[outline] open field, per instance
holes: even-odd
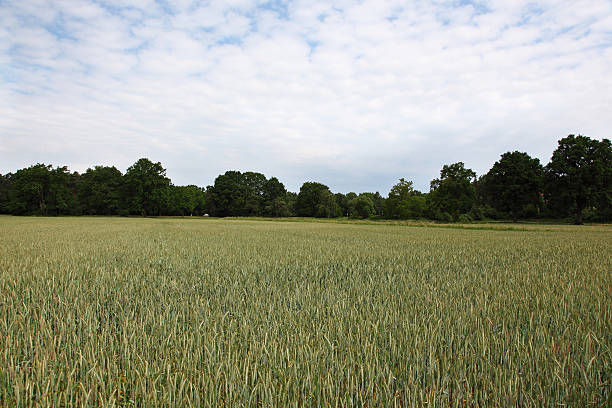
[[[197,219],[38,218],[0,217],[0,406],[260,406],[271,407],[326,406],[487,406],[612,406],[612,226],[527,226],[526,230],[466,229],[419,226]]]

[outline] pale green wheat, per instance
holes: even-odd
[[[184,220],[96,218],[30,218],[0,217],[0,406],[224,406],[228,407],[375,406],[498,407],[517,406],[612,406],[612,228],[604,226],[580,228],[530,228],[524,231],[469,230],[407,226],[229,220]]]

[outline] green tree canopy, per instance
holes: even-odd
[[[292,215],[291,206],[289,202],[286,188],[276,177],[272,177],[264,183],[263,192],[263,215],[274,217],[284,217]]]
[[[205,213],[205,191],[201,188],[195,185],[181,186],[170,185],[170,190],[168,208],[166,212],[170,215],[186,216],[201,215]]]
[[[346,195],[342,193],[335,193],[334,196],[339,209],[342,216],[349,216],[349,210],[348,205],[349,201]]]
[[[96,166],[94,168],[90,168],[81,176],[78,188],[78,196],[83,214],[98,215],[105,215],[118,214],[121,208],[121,192],[123,179],[120,171],[116,167]]]
[[[385,214],[385,207],[386,199],[383,197],[381,195],[377,190],[372,197],[371,197],[373,201],[374,205],[374,214],[378,216],[384,216]]]
[[[214,185],[207,190],[208,200],[207,205],[211,214],[215,216],[223,217],[230,216],[240,216],[246,214],[246,201],[247,189],[243,181],[242,173],[238,171],[226,171],[223,175],[219,175],[215,180]]]
[[[349,210],[349,215],[352,217],[366,218],[370,217],[375,214],[375,210],[374,201],[372,197],[374,195],[371,193],[362,193],[355,198],[351,199],[348,204]]]
[[[78,202],[76,196],[76,188],[79,177],[78,173],[70,173],[66,166],[53,169],[52,165],[38,164],[19,170],[11,175],[8,190],[8,202],[6,206],[9,212],[15,215],[61,215],[78,214]]]
[[[476,173],[472,170],[465,167],[463,162],[459,162],[449,165],[444,165],[440,173],[440,178],[432,180],[429,197],[430,209],[434,218],[441,219],[445,219],[445,214],[451,216],[453,220],[457,219],[459,215],[469,213],[476,200],[476,190],[474,184],[476,177]]]
[[[311,217],[324,217],[328,218],[340,216],[341,214],[341,210],[337,204],[334,196],[331,192],[328,187],[320,183],[314,182],[305,182],[300,189],[295,206],[295,211],[298,216]]]
[[[515,151],[504,153],[501,157],[493,166],[485,176],[480,179],[485,197],[487,203],[497,210],[509,214],[515,222],[521,215],[532,212],[528,208],[540,209],[542,202],[541,196],[542,188],[543,168],[538,158],[532,158],[526,153]]]
[[[285,199],[287,191],[284,185],[276,177],[272,177],[265,182],[264,181],[263,190],[263,194],[264,200],[269,202],[278,199]]]
[[[163,209],[167,207],[170,181],[166,176],[166,171],[162,166],[160,162],[154,163],[146,158],[141,158],[133,165],[128,168],[124,177],[124,184],[123,182],[125,203],[130,214],[141,215],[160,215]]]
[[[9,192],[11,180],[10,181],[11,175],[10,173],[5,175],[0,175],[0,213],[9,213]]]
[[[8,194],[9,198],[9,202],[8,207],[11,214],[18,215],[45,215],[47,212],[47,201],[49,193],[50,177],[52,166],[39,163],[38,164],[16,171],[11,177],[11,181]]]
[[[277,178],[273,177],[268,180],[262,173],[253,172],[226,171],[226,173],[217,177],[214,184],[207,191],[209,199],[207,205],[211,214],[222,217],[229,216],[286,216],[291,214],[290,205],[287,198],[287,192],[284,186]]]
[[[606,139],[599,141],[580,135],[570,135],[558,141],[558,146],[546,168],[546,187],[547,199],[552,207],[561,212],[572,211],[575,215],[575,224],[583,224],[583,211],[589,207],[593,207],[597,211],[604,213],[609,212],[612,205],[612,149],[610,140]]]
[[[265,205],[265,188],[268,181],[263,174],[255,172],[244,172],[242,175],[242,181],[244,194],[244,200],[245,206],[243,215],[248,216],[262,216]]]
[[[76,172],[70,173],[67,167],[63,166],[55,169],[51,171],[50,175],[49,194],[47,202],[47,214],[52,215],[76,215],[80,214],[77,193],[78,184],[81,176]]]
[[[413,188],[413,182],[401,178],[397,184],[393,186],[389,193],[388,197],[385,203],[386,207],[385,215],[389,218],[402,219],[414,219],[423,217],[425,215],[426,205],[426,200],[423,194]]]

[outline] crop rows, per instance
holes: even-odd
[[[612,228],[603,226],[551,231],[466,230],[401,226],[214,220],[67,218],[56,219],[0,217],[0,407],[24,406],[205,406],[224,407],[381,406],[406,407],[612,406]]]

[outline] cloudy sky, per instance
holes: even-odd
[[[305,0],[175,0],[0,0],[0,174],[41,162],[66,166],[80,172],[94,165],[114,165],[123,171],[140,157],[162,162],[174,184],[211,185],[217,175],[231,169],[256,171],[277,177],[295,192],[304,181],[321,181],[336,191],[377,191],[386,194],[401,176],[414,182],[419,190],[428,191],[429,181],[439,175],[441,165],[461,161],[481,175],[506,151],[522,150],[546,163],[560,138],[575,132],[599,139],[612,137],[612,0],[489,1]]]

